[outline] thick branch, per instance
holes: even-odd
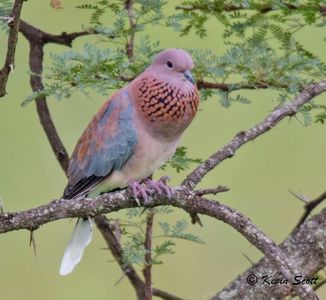
[[[282,106],[276,107],[273,112],[268,115],[264,120],[246,131],[241,131],[227,144],[223,148],[219,150],[198,166],[194,171],[189,174],[182,184],[190,188],[194,188],[207,173],[213,169],[224,160],[233,156],[236,150],[237,150],[246,143],[254,139],[270,130],[286,117],[295,115],[300,108],[318,95],[326,91],[326,80],[323,80],[318,83],[311,84],[304,89],[299,95],[294,98],[294,100]]]
[[[229,207],[214,201],[207,200],[197,196],[195,193],[183,188],[173,189],[172,198],[168,199],[159,196],[152,198],[146,203],[141,203],[145,207],[153,207],[161,205],[170,205],[181,208],[191,214],[203,214],[225,222],[241,233],[247,240],[265,254],[281,274],[290,281],[298,271],[290,268],[291,264],[286,257],[271,240],[248,219],[237,211]],[[22,229],[34,230],[45,223],[64,218],[93,216],[120,210],[121,209],[134,207],[138,206],[130,192],[120,191],[119,192],[106,194],[93,198],[80,198],[67,200],[63,199],[53,201],[48,204],[29,210],[16,213],[5,213],[0,216],[0,233]],[[303,299],[316,299],[314,292],[309,285],[299,285],[293,287],[298,295]]]
[[[295,231],[280,245],[280,249],[285,253],[295,269],[301,271],[296,275],[302,275],[302,278],[310,278],[326,265],[326,237],[325,233],[326,227],[326,208],[319,214],[314,216],[303,224]],[[282,299],[291,294],[291,284],[294,280],[294,278],[287,284],[280,284],[276,285],[263,284],[262,276],[267,275],[273,278],[282,278],[278,271],[271,262],[265,257],[238,277],[226,287],[213,297],[214,300],[223,299],[233,300],[240,299]],[[253,274],[258,278],[258,283],[254,285],[248,285],[247,278]]]
[[[43,31],[37,28],[22,20],[21,20],[19,28],[19,30],[25,37],[29,42],[36,42],[44,44],[51,43],[58,44],[70,47],[72,46],[72,42],[77,38],[83,36],[91,34],[96,34],[95,30],[90,29],[85,31],[68,33],[64,32],[63,32],[59,35],[54,35]]]
[[[152,267],[152,256],[151,258],[152,250],[152,236],[153,226],[154,212],[150,211],[147,216],[146,221],[146,229],[144,245],[145,253],[145,266],[143,270],[143,273],[145,281],[145,300],[151,300],[152,298],[152,277],[151,273]]]
[[[61,167],[65,173],[67,173],[69,161],[69,156],[59,136],[51,116],[46,100],[46,96],[40,96],[35,100],[38,115],[40,122],[42,126],[54,153]],[[30,77],[30,83],[33,91],[42,91],[44,88],[42,81],[43,57],[43,43],[34,42],[30,41],[30,56],[29,61],[31,74]]]
[[[8,19],[8,24],[10,27],[7,45],[7,50],[5,62],[2,69],[0,71],[0,97],[5,96],[6,92],[6,86],[10,72],[13,71],[15,64],[14,65],[15,59],[15,54],[18,37],[18,32],[20,21],[20,16],[23,3],[23,0],[15,0],[11,15]]]
[[[42,82],[43,60],[44,53],[43,50],[45,44],[50,43],[63,44],[61,45],[71,46],[73,40],[80,36],[86,35],[92,33],[89,31],[75,32],[68,34],[64,32],[60,35],[53,35],[40,30],[22,20],[21,19],[19,30],[25,37],[29,41],[30,47],[29,62],[31,74],[30,79],[30,83],[33,91],[38,92],[44,90],[44,87]],[[54,153],[64,172],[67,174],[69,160],[69,156],[59,136],[49,111],[45,96],[39,96],[36,100],[36,106],[38,115],[42,126]]]

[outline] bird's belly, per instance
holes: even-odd
[[[168,160],[172,157],[179,142],[179,139],[171,142],[166,142],[158,141],[149,136],[141,136],[138,142],[134,153],[121,170],[115,170],[102,182],[95,188],[100,192],[106,192],[118,188],[123,188],[128,186],[130,180],[133,179],[139,181],[147,177],[163,165]]]
[[[150,175],[164,164],[168,160],[172,157],[175,151],[179,141],[179,139],[175,141],[171,142],[166,142],[158,141],[148,136],[147,138],[142,138],[139,142],[131,159],[126,163],[125,167],[121,170],[129,179],[142,180]]]

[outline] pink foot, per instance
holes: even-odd
[[[151,189],[155,191],[160,195],[164,194],[169,198],[171,198],[172,194],[171,189],[168,185],[167,187],[167,181],[170,179],[166,176],[162,176],[158,181],[154,181],[150,179],[146,179],[145,182],[147,189]]]
[[[148,196],[146,192],[146,190],[142,184],[137,181],[133,179],[132,178],[129,182],[129,186],[131,187],[132,193],[138,205],[140,206],[140,203],[138,197],[142,197],[145,203],[149,202],[148,201]]]

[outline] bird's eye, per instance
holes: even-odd
[[[171,61],[167,61],[167,63],[166,63],[168,67],[168,68],[172,68],[173,67],[173,63]]]

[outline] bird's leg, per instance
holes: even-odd
[[[167,187],[167,182],[169,179],[169,177],[167,176],[162,176],[158,181],[154,181],[148,178],[143,182],[146,184],[147,189],[150,189],[155,191],[160,195],[164,194],[169,198],[171,198],[172,194],[172,191],[170,187],[168,185]]]
[[[138,197],[141,196],[146,204],[148,201],[148,195],[147,195],[145,187],[140,183],[137,181],[133,179],[132,178],[129,182],[129,185],[131,189],[133,195],[138,205],[140,206],[140,203]]]

